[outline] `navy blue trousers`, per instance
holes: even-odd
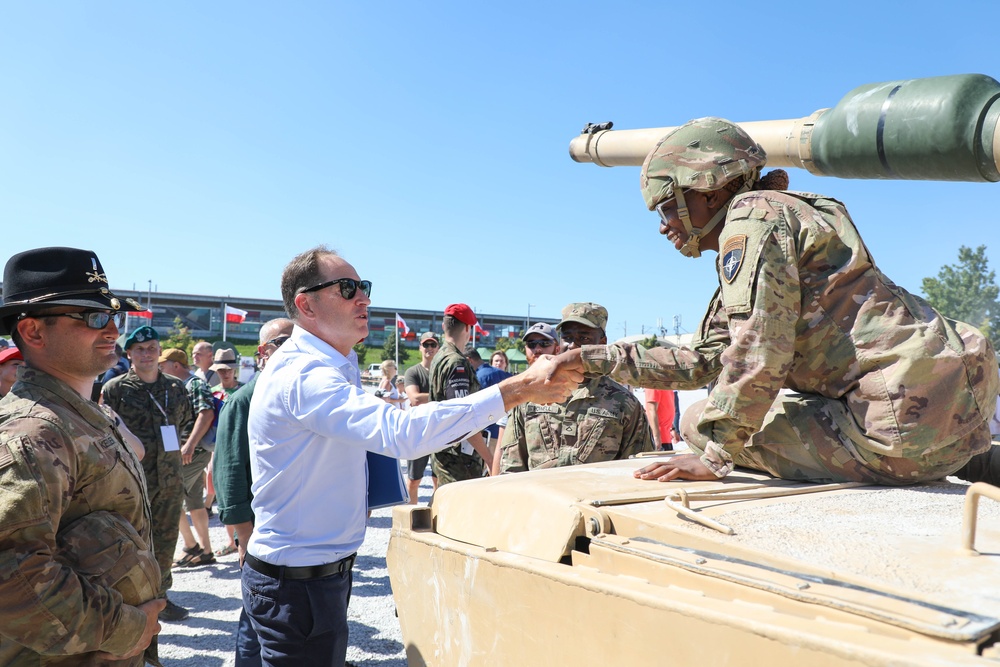
[[[318,579],[298,580],[276,579],[260,573],[245,565],[242,569],[242,588],[243,606],[260,643],[260,664],[264,667],[344,667],[348,641],[347,610],[351,592],[352,576],[350,571]]]

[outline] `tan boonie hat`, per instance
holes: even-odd
[[[595,329],[605,330],[608,318],[608,312],[604,307],[598,304],[590,302],[582,302],[578,303],[572,303],[563,308],[561,312],[562,320],[556,327],[558,331],[562,326],[570,322],[576,322]]]
[[[167,348],[162,351],[159,360],[160,363],[167,361],[174,361],[188,367],[188,359],[186,354],[183,350],[176,348]]]
[[[221,348],[214,353],[214,362],[210,369],[216,371],[223,369],[227,369],[238,370],[238,363],[235,352],[231,349],[227,348]]]

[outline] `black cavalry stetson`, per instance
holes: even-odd
[[[4,269],[3,288],[3,302],[0,308],[0,334],[8,333],[16,315],[58,305],[66,305],[114,311],[141,311],[145,309],[132,298],[120,299],[108,289],[108,281],[100,262],[93,251],[62,247],[49,247],[29,250],[17,254],[9,259]]]

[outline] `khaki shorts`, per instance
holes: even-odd
[[[206,481],[206,469],[211,459],[211,452],[205,450],[200,447],[196,447],[191,463],[184,465],[181,470],[182,475],[184,494],[184,510],[188,512],[205,507],[204,496]]]

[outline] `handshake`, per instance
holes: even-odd
[[[500,382],[499,387],[507,410],[521,403],[530,402],[540,404],[558,403],[568,398],[584,379],[583,368],[579,350],[573,350],[556,356],[544,355],[536,360],[526,371]]]

